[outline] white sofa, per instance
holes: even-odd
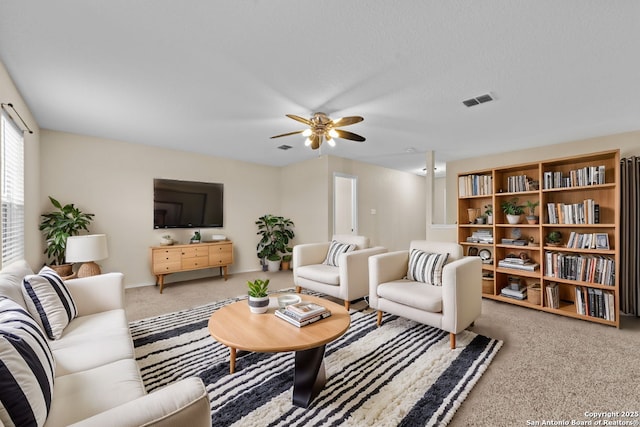
[[[50,407],[44,426],[178,426],[211,426],[209,398],[200,378],[187,378],[150,394],[146,393],[134,355],[134,349],[123,304],[123,275],[119,273],[109,273],[96,276],[69,280],[64,283],[71,294],[79,313],[64,329],[59,339],[47,339],[55,362],[55,368]],[[34,274],[25,261],[10,264],[0,272],[0,301],[9,302],[1,296],[5,296],[27,309],[21,289],[23,277]],[[2,426],[3,408],[0,404],[0,426]]]
[[[424,324],[450,332],[451,348],[456,349],[455,335],[467,328],[480,316],[482,300],[481,291],[481,261],[479,257],[465,257],[461,246],[455,243],[420,241],[411,241],[409,250],[390,252],[369,258],[370,281],[369,300],[370,307],[377,310],[377,322],[380,327],[383,312],[394,314]],[[441,287],[407,278],[410,261],[410,255],[413,250],[434,254],[448,254],[447,260],[441,270]]]
[[[337,298],[344,300],[345,308],[349,309],[350,302],[363,297],[369,293],[368,258],[373,255],[387,252],[386,248],[379,246],[371,248],[369,240],[366,236],[348,235],[334,235],[331,241],[355,245],[355,250],[339,255],[338,260],[338,266],[327,265],[323,263],[327,257],[332,242],[313,243],[296,245],[293,249],[293,279],[298,293],[301,288],[307,288]]]

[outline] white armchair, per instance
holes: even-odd
[[[320,292],[344,300],[345,308],[349,309],[350,302],[368,295],[369,288],[368,258],[372,255],[380,254],[386,252],[386,248],[380,246],[370,248],[368,237],[349,235],[334,235],[331,240],[343,243],[354,244],[356,249],[338,256],[338,266],[323,264],[327,256],[331,242],[327,242],[295,245],[293,249],[293,277],[297,292],[304,288]]]
[[[456,243],[442,242],[412,241],[408,250],[387,253],[369,257],[369,306],[377,310],[377,322],[380,327],[383,312],[387,312],[450,332],[451,349],[456,349],[455,335],[471,325],[481,313],[481,261],[479,257],[464,257],[462,247]],[[442,269],[441,286],[436,286],[407,279],[410,254],[414,248],[428,253],[450,254]]]

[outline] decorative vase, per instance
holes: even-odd
[[[526,217],[528,224],[537,224],[539,219],[539,217],[534,215],[529,215]]]
[[[493,215],[487,215],[487,224],[492,225],[493,223]]]
[[[469,223],[473,224],[478,216],[480,210],[477,208],[469,208],[467,209],[468,215],[468,219]]]
[[[248,303],[251,312],[256,314],[260,314],[268,312],[269,300],[269,296],[261,297],[255,297],[249,296]]]
[[[520,222],[521,216],[522,215],[512,215],[508,214],[506,215],[507,219],[507,222],[510,224],[517,224]]]

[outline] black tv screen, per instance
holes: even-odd
[[[214,228],[223,227],[223,205],[224,185],[220,183],[212,183],[162,179],[154,179],[154,228],[202,228],[209,227]]]

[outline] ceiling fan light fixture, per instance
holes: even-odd
[[[331,138],[335,138],[339,137],[339,136],[335,129],[331,128],[328,133]]]
[[[311,140],[308,136],[305,141],[305,146],[308,146],[306,147],[310,146],[312,141]]]
[[[330,137],[325,139],[327,140],[326,141],[329,146],[334,147],[335,147],[336,144],[334,140]]]
[[[308,137],[311,136],[312,132],[313,131],[309,128],[305,130],[302,133],[302,134],[304,137]]]

